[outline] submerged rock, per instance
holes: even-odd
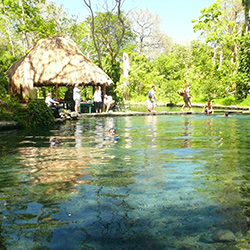
[[[76,119],[78,117],[78,113],[76,112],[71,112],[70,115],[72,119]]]
[[[235,241],[236,239],[236,237],[232,231],[228,230],[219,230],[215,232],[212,237],[214,241],[219,242],[228,242]]]
[[[212,237],[213,236],[209,233],[206,234],[202,234],[199,239],[199,241],[206,243],[213,243]]]
[[[64,123],[65,122],[65,118],[55,118],[55,122],[56,124],[60,123]]]

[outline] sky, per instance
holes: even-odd
[[[215,0],[125,0],[122,9],[128,11],[134,9],[147,9],[153,13],[158,14],[161,20],[160,28],[162,32],[169,36],[173,38],[174,42],[181,43],[186,43],[197,38],[199,33],[193,33],[193,25],[191,22],[192,19],[198,19],[201,13],[200,12],[201,9],[209,6],[215,2]],[[68,14],[73,15],[79,16],[80,19],[83,19],[90,14],[89,13],[87,8],[84,4],[83,0],[52,0],[57,4],[62,5]],[[91,0],[92,6],[95,12],[97,10],[97,6],[101,7],[104,0]],[[113,3],[113,0],[107,0],[108,3]]]

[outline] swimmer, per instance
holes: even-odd
[[[116,133],[116,130],[114,128],[110,128],[109,130],[109,134],[108,137],[105,137],[105,140],[109,140],[112,141],[120,139],[119,138]]]
[[[109,136],[111,137],[115,137],[116,135],[116,130],[114,128],[110,128],[109,131]]]

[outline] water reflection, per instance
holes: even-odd
[[[184,146],[186,148],[191,148],[191,140],[189,138],[191,135],[191,119],[186,118],[182,121],[184,121]]]
[[[132,123],[130,117],[125,117],[124,120],[125,125],[126,123],[126,127],[124,128],[124,132],[125,148],[127,148],[128,149],[132,147],[132,142],[131,131]],[[131,157],[127,156],[125,156],[129,158]]]
[[[154,116],[154,115],[152,116],[146,116],[145,121],[148,128],[149,136],[151,139],[150,138],[150,143],[152,147],[152,148],[156,148],[157,146],[156,142],[157,132],[157,117],[159,116]]]
[[[79,178],[87,174],[86,168],[88,167],[91,160],[91,156],[86,154],[86,152],[82,150],[77,151],[72,148],[29,148],[24,147],[19,149],[19,151],[22,156],[20,162],[26,169],[23,173],[29,174],[30,180],[38,190],[41,185],[46,186],[43,191],[47,194],[53,194],[53,196],[57,193],[64,194],[62,193],[68,194],[69,193],[76,192],[75,187],[81,184],[88,182],[88,180],[83,180]]]
[[[103,137],[104,139],[105,135],[103,132],[103,124],[102,120],[98,119],[96,122],[95,127],[95,139],[96,147],[101,147],[103,142]]]
[[[230,122],[222,117],[188,116],[147,116],[145,117],[90,118],[68,123],[54,130],[37,134],[15,134],[1,135],[0,174],[0,246],[12,249],[148,249],[154,248],[161,249],[248,249],[249,189],[249,134],[248,117],[230,117]],[[119,132],[120,139],[115,143],[104,141],[107,131],[111,126],[116,128]],[[227,229],[236,236],[236,241],[220,241],[216,239],[216,233]]]
[[[76,142],[75,147],[77,148],[81,148],[82,146],[82,141],[80,137],[81,137],[83,132],[81,123],[79,122],[81,121],[77,121],[76,123],[75,132],[75,140]]]

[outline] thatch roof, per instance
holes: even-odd
[[[30,51],[30,52],[12,65],[6,72],[9,78],[10,88],[15,90],[13,91],[19,93],[21,91],[27,89],[31,89],[34,87],[54,85],[61,86],[71,86],[77,83],[80,85],[91,84],[95,85],[100,84],[111,85],[112,81],[106,73],[86,57],[81,52],[73,41],[63,36],[53,36],[38,41]]]

